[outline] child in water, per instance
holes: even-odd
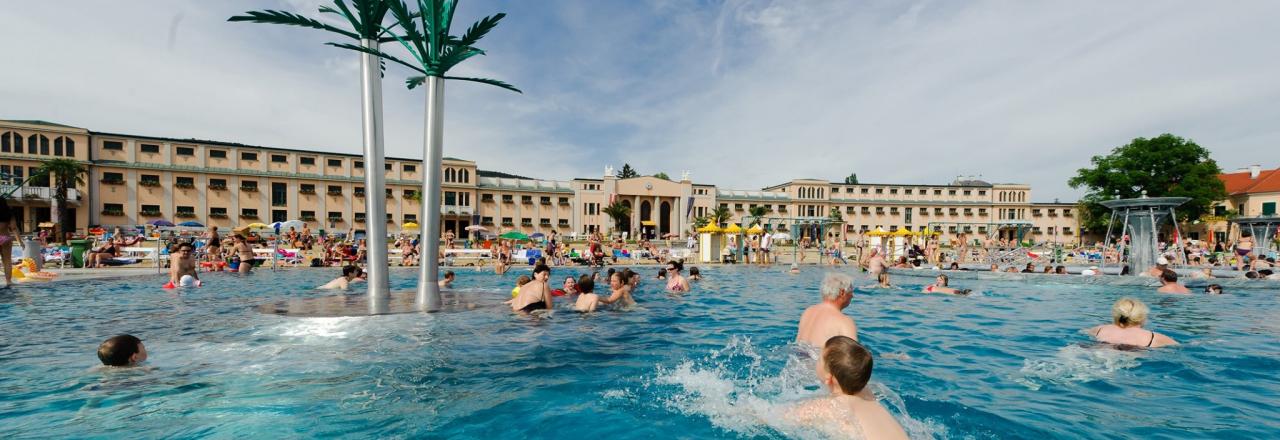
[[[133,335],[121,334],[108,339],[99,346],[97,353],[99,359],[105,366],[122,367],[132,366],[147,360],[147,352],[141,340]]]
[[[170,279],[168,283],[163,286],[167,289],[171,289],[177,287],[187,287],[200,286],[201,282],[198,277],[195,260],[192,254],[193,249],[193,245],[189,243],[181,243],[176,248],[173,255],[173,260],[171,264]]]
[[[599,295],[594,293],[594,282],[590,275],[584,275],[577,281],[576,288],[579,295],[574,306],[574,310],[583,313],[593,312],[597,307],[599,303]]]
[[[845,336],[836,336],[828,340],[824,347],[818,369],[818,377],[830,390],[832,396],[804,403],[794,408],[787,414],[787,418],[793,422],[814,428],[833,438],[900,439],[908,438],[903,428],[866,387],[872,374],[873,362],[871,353],[855,340]]]
[[[510,305],[519,293],[520,288],[533,280],[527,275],[520,275],[517,279],[515,287],[511,291],[512,296],[511,300],[505,301],[504,304]]]

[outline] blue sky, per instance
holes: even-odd
[[[450,83],[446,88],[446,155],[476,160],[482,168],[544,178],[599,177],[605,166],[629,162],[643,173],[691,171],[694,181],[749,190],[804,177],[840,180],[852,171],[868,182],[947,183],[959,175],[981,175],[986,181],[1031,183],[1036,201],[1078,197],[1064,182],[1090,158],[1136,137],[1171,132],[1200,142],[1228,170],[1254,164],[1280,167],[1280,44],[1280,2],[1024,2],[753,0],[699,1],[463,0],[455,26],[464,27],[483,15],[506,11],[508,18],[480,44],[489,56],[470,59],[454,73],[503,79],[525,90],[523,95],[473,83]],[[322,45],[330,37],[307,30],[225,22],[225,17],[256,8],[314,12],[319,0],[261,1],[148,0],[113,2],[25,2],[0,9],[1,32],[0,118],[50,120],[102,131],[222,140],[262,145],[357,153],[361,150],[357,56]],[[392,65],[385,80],[388,152],[399,157],[421,157],[423,93],[402,88],[406,70]]]

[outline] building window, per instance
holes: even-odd
[[[891,207],[890,210],[890,215],[898,215],[899,213],[899,208],[895,207]]]
[[[74,156],[74,142],[72,139],[62,136],[60,136],[54,140],[54,156]]]
[[[392,169],[392,164],[390,163],[384,163],[384,167],[385,171],[391,171]]]
[[[175,217],[184,218],[194,218],[196,215],[194,206],[177,206],[175,212]]]
[[[355,187],[353,190],[353,195],[356,197],[364,197],[365,195],[365,188],[363,187]]]
[[[964,208],[963,212],[965,216],[971,216],[972,214],[972,208]]]
[[[327,162],[328,167],[340,168],[343,166],[342,161],[341,159],[328,159]]]
[[[175,177],[175,187],[180,188],[195,188],[195,181],[194,177]]]
[[[566,227],[570,226],[569,221],[568,219],[559,219],[558,224],[561,227]]]
[[[331,222],[339,222],[343,221],[343,212],[337,212],[331,211],[327,213],[327,219]]]
[[[522,218],[521,225],[524,226],[532,226],[533,222],[531,218]]]
[[[209,188],[217,190],[225,190],[227,187],[227,179],[209,179]]]
[[[878,215],[883,215],[884,213],[884,208],[882,207],[876,207],[875,209],[875,213]]]
[[[958,211],[957,208],[949,208],[948,210],[948,214],[952,216],[958,215]]]
[[[257,161],[257,153],[247,152],[242,152],[240,158],[241,156],[241,160],[248,161]]]
[[[143,153],[159,153],[160,149],[160,146],[155,144],[140,144],[140,151]]]
[[[540,204],[543,205],[550,205],[552,204],[551,199],[551,197],[545,196],[541,197],[540,198]]]
[[[850,214],[851,215],[855,213],[855,207],[853,206],[847,206],[845,212],[846,210],[846,214]]]
[[[104,141],[102,145],[104,150],[108,150],[121,151],[123,150],[124,146],[123,142],[117,141]]]
[[[963,193],[964,196],[970,196],[971,194],[971,190],[964,190]]]
[[[453,206],[457,204],[457,197],[455,192],[451,191],[443,192],[444,205],[449,206]]]
[[[354,168],[359,169],[363,169],[364,167],[364,162],[362,161],[354,161],[354,165],[353,163]]]
[[[513,203],[513,200],[514,196],[510,195],[502,195],[502,202],[505,203]]]
[[[502,220],[502,226],[512,226],[514,225],[513,220],[513,218],[509,217],[503,217]]]
[[[957,191],[953,189],[952,190],[948,190],[948,195],[956,195]]]
[[[405,214],[403,217],[403,221],[407,223],[412,222],[417,222],[417,218],[416,214]]]
[[[210,207],[209,210],[209,217],[214,218],[227,218],[227,208],[219,207]]]
[[[482,217],[481,222],[482,224],[487,225],[492,225],[493,223],[493,217]]]
[[[934,189],[933,192],[934,196],[943,194],[942,193],[942,190],[940,189]]]
[[[227,158],[227,151],[223,150],[209,150],[208,153],[209,158],[214,159],[223,159]]]
[[[101,182],[105,184],[122,184],[124,181],[122,173],[112,172],[104,172],[102,175]],[[20,174],[21,170],[21,167],[16,167],[15,166],[16,170],[15,174]]]
[[[316,215],[315,211],[300,211],[299,219],[303,221],[316,221]]]
[[[402,169],[404,173],[412,173],[416,172],[416,165],[406,164],[402,166]]]
[[[271,162],[276,163],[286,163],[288,162],[287,157],[286,155],[276,155],[274,154],[270,156],[270,158]]]
[[[898,194],[898,189],[896,188],[891,188],[889,193],[895,195]]]
[[[245,191],[253,192],[258,190],[258,181],[242,181],[240,184],[240,190]]]
[[[300,165],[309,166],[314,166],[315,164],[315,158],[311,157],[300,157],[299,160]]]
[[[390,188],[386,188],[385,191],[385,197],[388,198],[394,198],[393,191],[394,190]]]
[[[343,194],[342,187],[338,185],[329,185],[327,189],[327,194],[331,196],[339,196]]]
[[[181,156],[195,156],[195,149],[191,147],[176,147],[175,149],[176,155]]]
[[[860,193],[863,194],[869,194],[869,189],[867,188],[861,188]]]
[[[934,208],[934,215],[940,216],[943,215],[943,208]]]
[[[408,199],[412,199],[416,197],[417,197],[418,192],[416,190],[410,189],[407,189],[403,190],[403,198]]]
[[[861,214],[866,215],[872,214],[871,213],[871,211],[870,207],[867,207],[865,206],[860,208],[862,209],[860,210]]]
[[[140,214],[144,216],[160,216],[161,214],[160,205],[141,205],[140,210]]]
[[[105,215],[120,216],[124,215],[123,204],[113,203],[107,203],[103,205],[103,209],[102,214]]]
[[[144,175],[146,174],[140,176],[140,180],[139,184],[142,186],[160,186],[160,175]]]
[[[521,196],[522,204],[532,204],[532,196]]]
[[[570,203],[569,198],[565,197],[560,197],[559,200],[559,205],[570,205]]]
[[[551,226],[552,224],[551,219],[543,218],[542,217],[539,221],[539,225],[542,226]]]
[[[979,196],[986,196],[987,192],[986,190],[979,190],[978,193]]]
[[[302,194],[312,195],[316,193],[316,188],[314,184],[300,184],[299,193]]]
[[[366,218],[366,213],[360,212],[356,213],[354,213],[354,221],[358,223],[365,222]]]

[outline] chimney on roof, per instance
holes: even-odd
[[[1261,167],[1259,164],[1255,164],[1248,167],[1251,179],[1256,179],[1260,176]]]

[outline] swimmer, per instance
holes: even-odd
[[[538,310],[550,310],[553,306],[553,297],[547,282],[550,275],[550,268],[545,265],[536,265],[533,271],[533,279],[527,283],[519,287],[516,297],[511,301],[511,309],[516,312],[528,313]]]
[[[955,295],[968,295],[971,291],[968,289],[957,289],[948,287],[949,278],[945,275],[938,275],[935,283],[925,287],[923,290],[924,293],[939,293]]]
[[[1166,269],[1161,273],[1160,279],[1162,285],[1156,290],[1158,293],[1181,294],[1190,294],[1190,291],[1184,286],[1178,283],[1178,274],[1172,270]]]
[[[659,270],[655,278],[659,280],[663,280],[667,279],[667,270],[665,269],[659,269]]]
[[[806,343],[814,347],[821,347],[831,338],[837,336],[845,336],[857,340],[857,328],[853,319],[845,315],[843,311],[851,302],[853,295],[852,278],[848,275],[836,273],[828,273],[824,278],[820,290],[821,302],[807,308],[801,316],[795,341]]]
[[[797,263],[792,263],[788,272],[791,274],[799,274],[800,270]]]
[[[1161,277],[1164,271],[1168,269],[1169,261],[1166,257],[1160,256],[1157,260],[1156,265],[1150,268],[1139,276],[1148,276],[1157,278]]]
[[[232,252],[236,254],[240,259],[240,263],[237,270],[241,274],[248,274],[252,268],[252,264],[255,259],[254,254],[245,237],[239,234],[234,234],[233,241]]]
[[[1115,345],[1138,347],[1158,347],[1177,344],[1177,342],[1167,336],[1141,328],[1146,321],[1149,310],[1147,306],[1139,300],[1131,298],[1122,298],[1115,303],[1112,309],[1113,323],[1092,328],[1087,331],[1098,341]]]
[[[683,269],[683,264],[678,261],[671,261],[666,270],[669,277],[666,287],[668,291],[677,292],[688,292],[691,288],[687,279],[680,274]]]
[[[871,353],[854,339],[837,335],[826,342],[822,350],[822,360],[818,365],[818,376],[830,391],[830,397],[817,399],[799,405],[788,411],[786,418],[793,422],[817,428],[831,438],[900,439],[908,439],[906,432],[892,415],[879,403],[873,393],[865,387],[871,378],[874,363]]]
[[[186,287],[199,286],[201,283],[198,277],[195,260],[192,254],[193,248],[192,244],[184,242],[178,245],[173,255],[174,257],[171,266],[169,282],[164,286],[165,288]]]
[[[1000,272],[999,265],[997,264],[991,264],[990,267],[990,272]]]
[[[533,280],[527,275],[520,275],[516,281],[516,286],[512,288],[511,292],[511,299],[504,302],[504,304],[510,305],[515,299],[518,295],[520,287],[521,287]]]
[[[699,268],[695,266],[690,268],[688,280],[691,281],[698,281],[702,279]]]
[[[359,278],[363,275],[362,269],[353,265],[349,265],[344,267],[343,267],[341,276],[317,288],[323,290],[349,290],[351,282]]]
[[[576,278],[570,276],[565,279],[561,289],[556,289],[552,291],[552,295],[557,296],[576,295],[580,293],[577,285],[578,283]],[[588,279],[592,278],[588,275],[584,275]]]
[[[880,288],[890,288],[894,287],[890,283],[889,274],[883,272],[877,275],[877,284],[873,287]]]
[[[443,279],[438,281],[439,288],[443,289],[450,288],[456,277],[455,272],[451,271],[446,271],[443,275]]]
[[[105,366],[121,367],[134,366],[147,360],[147,352],[144,345],[140,339],[132,335],[126,334],[121,334],[108,339],[99,346],[97,353],[99,359]]]
[[[600,301],[599,295],[594,293],[594,282],[589,275],[583,275],[576,283],[576,288],[579,295],[574,306],[574,311],[585,313],[593,312],[597,307]]]
[[[627,308],[634,306],[636,303],[632,295],[632,286],[623,280],[629,278],[629,270],[625,270],[615,273],[609,278],[611,294],[609,298],[600,298],[599,302],[607,304],[612,304],[619,303],[620,307]]]
[[[1211,284],[1205,287],[1204,293],[1214,295],[1219,295],[1223,294],[1223,289],[1221,285],[1217,284]]]
[[[877,274],[885,270],[885,260],[879,253],[878,248],[873,248],[867,261],[863,265],[867,271],[873,274]]]
[[[632,291],[637,290],[641,280],[641,275],[637,272],[635,272],[629,269],[624,269],[623,273],[625,273]]]

